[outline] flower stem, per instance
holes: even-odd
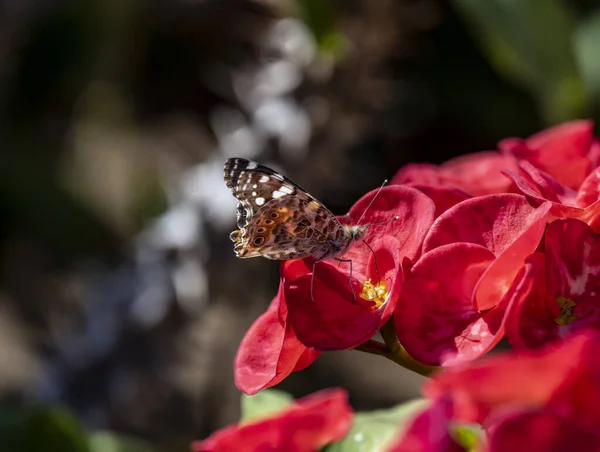
[[[434,366],[427,366],[412,358],[400,343],[396,335],[393,320],[391,319],[379,330],[382,336],[386,345],[387,352],[384,356],[397,364],[421,375],[428,377],[441,368]]]
[[[355,348],[355,350],[382,356],[387,357],[388,351],[386,345],[380,342],[373,340],[368,340],[368,341]]]
[[[406,351],[402,345],[398,341],[398,347],[386,355],[387,358],[396,363],[407,369],[417,373],[424,376],[429,377],[434,373],[440,369],[440,367],[434,366],[428,366],[421,363],[410,356]]]

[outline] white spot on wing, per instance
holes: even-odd
[[[250,161],[247,166],[248,169],[253,169],[257,168],[257,163],[252,161]]]
[[[281,191],[275,191],[272,193],[272,197],[275,199],[282,197],[288,194]]]
[[[284,193],[287,194],[292,194],[294,193],[294,189],[291,187],[287,186],[283,185],[285,186],[280,187],[279,191]]]
[[[265,199],[263,197],[259,197],[255,199],[255,203],[259,206],[261,206],[265,203]]]
[[[264,175],[260,178],[259,182],[264,183],[268,181],[269,179],[269,177],[265,175]]]
[[[253,191],[252,194],[252,196],[257,196],[257,192],[255,191]]]
[[[258,185],[257,184],[253,184],[252,187],[253,189],[257,189]]]

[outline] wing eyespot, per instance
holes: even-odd
[[[274,221],[270,219],[266,219],[265,221],[264,219],[264,224],[266,225],[270,225],[274,223]]]
[[[271,212],[270,214],[270,218],[273,219],[278,219],[279,217],[279,213],[275,212]]]
[[[253,244],[256,246],[260,246],[265,242],[265,238],[263,237],[258,237],[254,239]]]
[[[257,228],[256,232],[260,234],[264,233],[267,230],[263,227],[258,227],[260,228]]]

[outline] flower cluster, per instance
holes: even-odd
[[[600,237],[596,236],[600,225],[600,143],[594,136],[591,121],[576,121],[551,128],[525,140],[512,138],[499,142],[498,151],[483,152],[457,158],[441,165],[411,164],[401,169],[388,187],[366,194],[339,221],[353,225],[363,216],[363,224],[380,223],[369,228],[364,238],[368,245],[358,241],[343,257],[352,261],[352,266],[332,260],[317,263],[314,275],[312,259],[283,261],[279,291],[267,311],[254,323],[242,341],[235,362],[236,385],[248,395],[277,384],[292,372],[308,367],[323,351],[351,349],[378,352],[397,361],[399,350],[423,365],[448,367],[475,359],[489,352],[504,336],[515,349],[535,349],[583,328],[600,326]],[[381,345],[371,339],[380,330],[387,342]]]
[[[388,187],[364,195],[339,222],[343,224],[370,224],[363,242],[356,242],[342,258],[351,262],[300,260],[282,262],[279,291],[266,312],[248,330],[238,350],[234,366],[236,386],[248,395],[276,385],[292,373],[310,366],[322,352],[351,349],[378,354],[425,375],[438,372],[423,390],[430,403],[391,444],[390,451],[519,450],[600,450],[600,368],[593,357],[600,352],[600,255],[600,142],[595,138],[591,121],[574,121],[544,131],[527,139],[508,138],[500,142],[497,149],[457,158],[441,165],[412,164],[400,169]],[[241,431],[267,431],[276,436],[284,431],[288,416],[300,416],[295,407],[288,413],[252,426],[233,427],[206,440],[195,450],[217,450],[205,445],[235,436]],[[285,450],[313,450],[346,434],[348,428],[328,423],[326,409],[320,410],[309,445]],[[475,423],[482,433],[467,445],[455,436],[459,423]],[[516,352],[472,363],[493,349],[504,338]],[[372,339],[379,331],[385,343]],[[342,418],[352,424],[350,410]]]
[[[527,451],[561,452],[568,451],[600,451],[600,367],[595,358],[600,352],[600,334],[588,331],[573,335],[560,343],[549,345],[539,350],[490,357],[478,362],[446,370],[424,385],[423,392],[432,404],[413,419],[411,423],[389,448],[389,452],[413,452],[426,451],[449,452],[469,450],[486,452]],[[475,424],[480,426],[480,435],[467,443],[457,438],[457,426]]]
[[[384,450],[388,452],[489,452],[522,451],[561,452],[574,450],[600,451],[600,366],[594,358],[600,354],[600,333],[589,331],[577,333],[558,343],[516,354],[509,353],[453,367],[433,377],[422,389],[428,405],[410,413],[406,420],[378,441],[366,441],[363,433],[357,427],[359,417],[350,409],[345,391],[341,389],[326,390],[304,398],[274,413],[224,428],[204,440],[192,443],[191,452],[244,452],[285,450],[291,452],[312,452],[337,441],[338,450]],[[377,424],[377,419],[382,419],[382,412],[376,412],[371,421],[379,431],[387,421]]]

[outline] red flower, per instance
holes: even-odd
[[[448,365],[474,359],[488,352],[503,337],[505,314],[517,291],[523,272],[517,277],[526,257],[535,251],[543,235],[550,202],[537,208],[531,207],[523,196],[512,194],[500,194],[484,196],[463,201],[448,210],[435,221],[423,243],[423,255],[408,272],[394,316],[398,338],[410,355],[427,365]]]
[[[376,255],[363,243],[356,243],[342,258],[352,260],[352,272],[350,276],[348,263],[340,263],[330,259],[316,264],[315,276],[312,272],[313,259],[287,261],[282,264],[283,283],[286,303],[289,310],[288,319],[299,340],[306,346],[321,350],[338,350],[354,348],[372,337],[392,315],[402,286],[401,262],[406,258],[414,260],[418,257],[424,237],[432,223],[435,207],[429,198],[415,189],[399,186],[388,186],[383,189],[364,216],[364,223],[377,223],[398,216],[398,220],[369,228],[364,238]],[[356,224],[376,192],[372,191],[358,201],[341,221]],[[311,284],[313,288],[314,302],[311,296]]]
[[[506,155],[493,151],[484,151],[454,158],[439,166],[428,164],[409,164],[400,169],[392,180],[392,184],[410,184],[430,186],[441,186],[461,189],[474,196],[507,192],[511,190],[512,183],[502,174],[502,170],[517,169],[516,159],[510,155]]]
[[[522,348],[540,347],[548,342],[558,340],[573,332],[586,328],[600,329],[600,237],[586,223],[573,219],[564,219],[552,222],[547,229],[545,239],[545,255],[537,254],[529,259],[526,270],[527,290],[523,291],[512,310],[507,323],[507,338],[513,347]]]
[[[489,452],[502,452],[514,450],[549,452],[582,451],[600,451],[600,437],[593,432],[584,429],[567,418],[542,410],[533,410],[508,414],[505,418],[496,419],[496,425],[488,432]]]
[[[429,407],[415,417],[397,440],[389,447],[388,452],[464,452],[464,449],[455,442],[452,438],[449,431],[449,424],[452,418],[452,405],[450,399],[440,398]]]
[[[600,352],[600,335],[579,333],[558,344],[538,351],[492,357],[467,367],[450,369],[438,375],[424,386],[425,395],[434,400],[448,398],[452,400],[453,422],[478,422],[487,430],[490,451],[516,450],[559,451],[558,445],[586,445],[573,450],[598,450],[600,446],[600,363],[595,358]],[[542,426],[553,427],[549,430],[542,430]],[[549,438],[554,438],[555,442],[548,442]],[[537,446],[529,448],[522,445]]]
[[[600,154],[600,145],[593,137],[593,121],[580,120],[565,123],[538,133],[525,140],[518,138],[507,138],[499,143],[499,149],[513,156],[517,159],[528,161],[539,169],[549,174],[561,184],[570,189],[577,190],[585,178],[599,163],[598,158]]]
[[[267,311],[254,322],[244,337],[238,349],[234,364],[234,371],[235,383],[239,390],[250,395],[255,394],[261,390],[276,385],[284,379],[291,373],[305,368],[317,359],[321,352],[306,347],[298,340],[287,320],[287,312],[282,285],[277,296],[272,301]]]
[[[578,218],[587,223],[596,230],[600,230],[600,170],[593,171],[582,183],[579,191],[572,190],[562,185],[548,174],[543,172],[526,162],[521,162],[519,174],[507,170],[506,174],[513,179],[520,191],[531,201],[538,204],[547,201],[552,202],[552,215],[557,218]]]
[[[429,408],[419,414],[392,445],[390,452],[450,451],[458,450],[449,432],[462,423],[480,424],[486,434],[469,446],[479,451],[500,452],[515,450],[543,452],[560,452],[573,450],[600,451],[600,364],[593,358],[600,353],[600,335],[588,333],[573,336],[558,345],[536,351],[519,354],[511,353],[488,358],[480,362],[454,367],[436,375],[424,387],[423,392],[432,402]]]
[[[343,438],[351,429],[353,416],[351,408],[348,404],[346,392],[340,389],[319,392],[299,400],[286,410],[273,416],[250,423],[233,425],[216,432],[207,439],[193,443],[191,448],[192,452],[207,452],[211,451],[226,452],[284,451],[291,452],[313,452],[336,440]]]

